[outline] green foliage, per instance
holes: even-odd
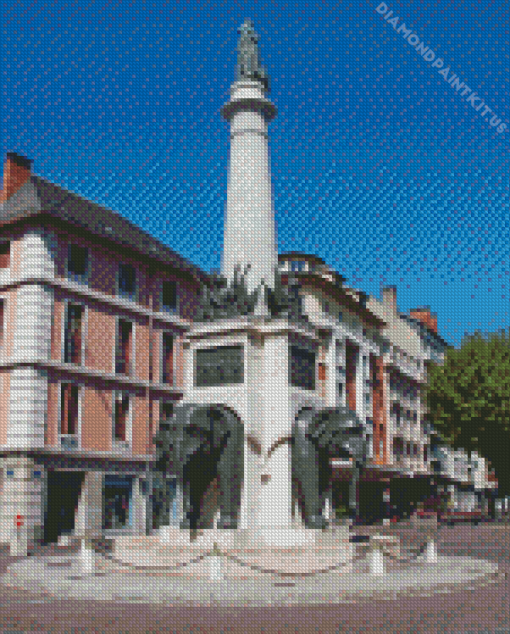
[[[425,395],[431,422],[441,439],[456,448],[463,447],[467,452],[476,451],[492,463],[498,477],[500,494],[510,493],[510,355],[510,332],[501,331],[483,339],[480,333],[464,338],[460,349],[448,349],[443,365],[431,364],[428,371],[428,379]]]

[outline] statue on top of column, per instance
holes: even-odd
[[[236,81],[244,79],[254,79],[260,81],[264,86],[266,92],[269,92],[269,79],[266,68],[261,66],[259,56],[258,45],[257,45],[259,37],[255,32],[253,22],[249,19],[245,19],[245,21],[238,30],[240,36],[238,44],[238,58],[236,72]]]

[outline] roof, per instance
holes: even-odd
[[[277,256],[279,261],[290,259],[294,257],[298,257],[299,258],[304,259],[327,266],[324,260],[317,256],[312,254],[308,254],[303,252],[291,251],[293,252],[288,252],[282,253]]]
[[[453,346],[447,342],[436,332],[420,320],[404,313],[398,313],[399,317],[412,325],[418,326],[422,330],[424,330],[437,342],[446,348],[452,348]]]
[[[84,229],[104,239],[110,240],[138,251],[146,256],[150,256],[162,263],[186,272],[203,281],[208,281],[210,275],[116,212],[86,199],[36,175],[32,175],[6,202],[0,204],[0,226],[44,214],[59,220]]]

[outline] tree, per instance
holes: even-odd
[[[496,473],[499,497],[510,493],[510,330],[492,334],[486,339],[478,332],[463,339],[460,349],[448,349],[443,365],[431,363],[428,368],[428,380],[425,389],[425,397],[429,412],[430,421],[441,439],[455,448],[463,448],[469,452],[476,451],[490,462]]]

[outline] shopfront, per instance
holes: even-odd
[[[105,530],[120,529],[129,529],[133,527],[134,512],[133,507],[133,484],[134,476],[130,475],[114,475],[106,474],[104,479],[103,500],[104,509],[103,518],[103,527]]]

